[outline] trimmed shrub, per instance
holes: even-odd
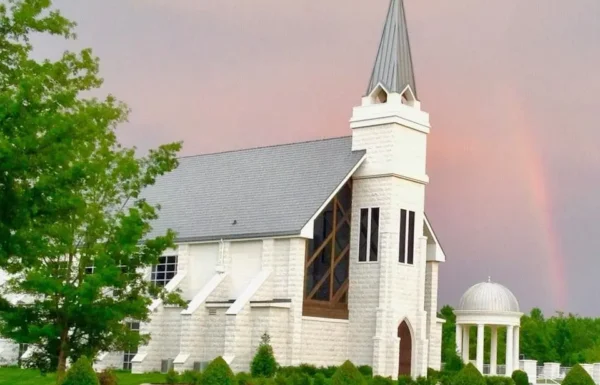
[[[422,376],[418,376],[416,380],[416,385],[430,385],[435,384],[432,380],[427,377]]]
[[[486,382],[483,376],[475,366],[471,363],[469,363],[453,378],[452,385],[486,385]]]
[[[415,382],[411,376],[403,375],[398,377],[398,382],[397,380],[398,385],[411,385],[415,384]]]
[[[515,370],[512,374],[511,378],[514,382],[515,385],[529,385],[529,381],[527,373],[521,370]]]
[[[290,385],[311,385],[311,379],[308,374],[304,373],[295,373],[290,377],[288,379],[287,384]]]
[[[64,380],[61,385],[99,385],[98,377],[93,368],[90,362],[87,358],[82,356],[75,363],[68,371]]]
[[[235,375],[235,384],[238,385],[253,385],[254,383],[251,375],[247,373],[241,372],[240,372]]]
[[[253,379],[252,385],[275,385],[274,379],[273,378],[269,378],[259,377],[261,378]]]
[[[487,385],[515,385],[515,383],[513,379],[508,377],[500,376],[486,376],[485,378],[484,376]],[[529,384],[524,384],[527,385]]]
[[[377,376],[379,375],[375,376],[371,379],[370,380],[368,384],[371,385],[395,385],[393,380],[391,378],[387,377]]]
[[[340,366],[333,376],[332,379],[332,385],[365,385],[366,381],[364,377],[354,365],[350,361],[346,361],[342,366]]]
[[[317,373],[314,378],[313,381],[313,385],[326,385],[326,378],[324,374],[322,373]]]
[[[300,372],[305,374],[311,377],[314,377],[318,371],[318,370],[316,367],[316,366],[309,364],[301,364],[298,368]]]
[[[203,373],[201,377],[200,385],[235,385],[235,379],[233,374],[229,366],[222,357],[218,357],[210,362]]]
[[[97,374],[99,383],[101,385],[118,385],[118,380],[114,372],[110,369],[106,369],[100,373]]]
[[[329,366],[321,369],[320,370],[324,375],[327,378],[332,378],[333,374],[334,375],[338,368],[338,366]]]
[[[561,384],[562,385],[593,385],[594,381],[586,370],[580,365],[576,363],[567,374]]]
[[[186,370],[180,377],[180,381],[185,384],[190,385],[200,385],[201,377],[201,373],[198,371],[190,370]]]
[[[178,373],[172,368],[167,372],[166,377],[166,384],[170,384],[171,385],[180,383],[180,379]]]
[[[274,380],[275,385],[289,385],[289,383],[286,377],[281,374],[277,374]]]
[[[366,365],[362,365],[357,368],[360,373],[364,376],[369,378],[373,377],[373,371],[371,366]]]
[[[270,337],[265,333],[262,337],[262,339],[257,351],[251,363],[251,373],[253,377],[261,377],[272,378],[275,374],[278,366],[270,343]]]

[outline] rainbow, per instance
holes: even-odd
[[[560,234],[556,228],[553,216],[552,196],[549,190],[549,177],[543,163],[540,150],[531,132],[531,125],[527,115],[525,114],[523,106],[514,92],[510,92],[509,99],[513,105],[509,111],[514,114],[513,126],[516,135],[515,139],[523,161],[521,170],[527,182],[526,186],[536,218],[537,222],[542,234],[541,243],[548,258],[546,268],[554,303],[558,310],[566,310],[567,286],[563,251]]]

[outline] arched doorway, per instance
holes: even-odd
[[[399,369],[398,376],[411,375],[412,359],[412,338],[410,330],[408,325],[405,320],[398,326],[398,336],[400,339],[399,362]]]

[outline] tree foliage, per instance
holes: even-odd
[[[157,262],[164,250],[173,245],[174,235],[172,231],[149,238],[151,220],[157,219],[157,208],[140,197],[142,190],[155,182],[155,178],[177,167],[176,153],[180,148],[180,143],[167,144],[149,152],[145,157],[137,157],[134,148],[124,148],[117,142],[116,127],[127,119],[128,108],[112,96],[101,99],[82,96],[102,86],[98,60],[89,48],[77,53],[66,52],[57,60],[33,60],[31,37],[35,34],[50,35],[67,39],[74,38],[74,23],[52,9],[50,0],[10,0],[0,5],[0,268],[11,275],[0,296],[0,336],[36,347],[32,365],[64,373],[67,358],[75,361],[82,356],[95,357],[99,351],[130,349],[148,338],[130,330],[124,321],[128,319],[143,321],[148,320],[148,306],[153,297],[164,296],[167,301],[179,302],[176,295],[168,295],[145,281],[144,270]]]

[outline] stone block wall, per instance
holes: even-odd
[[[304,317],[302,323],[302,350],[301,359],[302,363],[311,364],[319,366],[341,365],[344,361],[348,359],[348,349],[350,337],[350,333],[349,322],[344,320],[326,319],[308,317]]]

